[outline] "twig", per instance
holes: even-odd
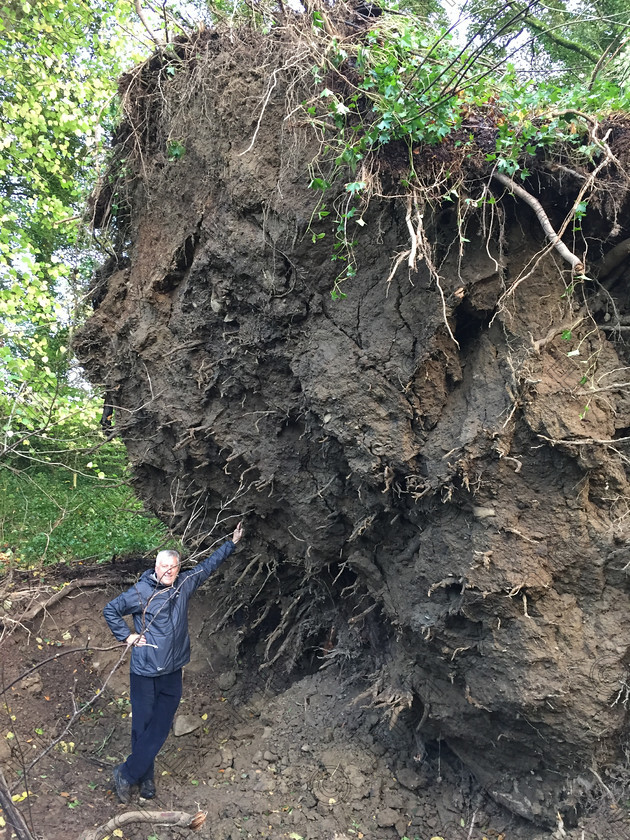
[[[604,51],[602,55],[599,59],[591,75],[588,87],[588,91],[591,92],[598,74],[606,58],[612,61],[627,44],[628,38],[623,39],[619,41],[620,36],[618,33]],[[614,47],[614,52],[610,56],[610,52]]]
[[[19,840],[34,840],[20,812],[15,805],[1,768],[0,769],[0,805],[5,814],[9,829],[12,829]],[[9,830],[9,837],[11,833]]]
[[[113,650],[123,647],[126,643],[122,642],[114,645],[102,648],[91,647],[88,643],[86,646],[69,649],[57,653],[39,662],[21,674],[11,682],[0,690],[0,696],[4,695],[11,688],[34,672],[48,663],[57,660],[62,657],[74,653],[97,652],[101,652]]]
[[[155,44],[159,47],[161,46],[161,42],[154,33],[151,28],[147,20],[139,0],[135,0],[135,8],[139,18],[142,24]]]
[[[565,439],[554,439],[538,433],[537,436],[553,445],[559,444],[568,445],[612,445],[622,443],[630,442],[630,437],[626,437],[615,439],[606,439],[584,438],[575,440]]]

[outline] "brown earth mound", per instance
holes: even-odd
[[[627,208],[612,219],[606,188],[569,245],[599,265],[599,281],[575,278],[545,239],[533,208],[493,182],[500,207],[468,217],[465,238],[456,212],[395,198],[394,175],[383,167],[382,198],[373,198],[356,233],[357,275],[344,283],[345,301],[329,298],[338,267],[331,259],[330,226],[315,217],[309,170],[319,144],[298,115],[302,80],[281,37],[205,35],[181,49],[177,73],[167,74],[160,54],[126,80],[128,119],[119,132],[119,153],[135,161],[135,175],[119,175],[117,220],[119,252],[98,278],[94,312],[75,343],[90,380],[103,385],[132,462],[138,492],[195,553],[207,549],[245,517],[246,546],[213,586],[212,617],[251,668],[313,681],[348,680],[389,726],[406,733],[399,750],[407,766],[425,749],[449,749],[501,805],[541,825],[574,824],[582,800],[605,789],[605,772],[621,765],[627,738],[629,609],[628,586],[628,360]],[[556,229],[579,189],[563,162],[539,163],[538,197]],[[98,224],[114,201],[105,189],[94,206]],[[619,128],[619,156],[627,133]],[[327,677],[310,676],[324,664]]]

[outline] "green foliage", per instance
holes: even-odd
[[[1,3],[0,8],[0,60],[4,69],[0,91],[0,115],[2,127],[0,170],[0,198],[3,222],[0,246],[5,262],[3,274],[17,281],[24,272],[10,259],[14,252],[30,258],[25,267],[43,282],[33,263],[44,256],[47,260],[66,239],[65,233],[56,226],[80,196],[75,176],[94,142],[100,109],[111,95],[107,81],[96,69],[100,52],[99,29],[95,17],[84,3],[43,0],[32,6],[27,2]],[[83,52],[81,62],[76,60],[79,49]],[[52,271],[52,279],[56,279],[59,271]]]
[[[120,36],[115,27],[121,4],[103,1],[88,5],[79,0],[41,0],[32,6],[29,2],[0,2],[0,61],[3,71],[0,86],[0,149],[0,210],[2,222],[0,237],[0,276],[5,291],[17,282],[28,301],[46,311],[43,299],[63,275],[62,260],[51,261],[52,255],[76,242],[76,226],[65,227],[64,220],[75,215],[81,208],[99,147],[101,124],[112,99],[115,75],[120,71]]]
[[[586,166],[597,162],[602,147],[592,140],[588,129],[592,117],[630,109],[630,90],[605,74],[591,75],[587,81],[575,76],[568,86],[556,69],[536,85],[518,67],[524,56],[517,56],[514,63],[491,62],[493,42],[482,26],[465,47],[442,27],[410,15],[382,16],[362,38],[341,43],[325,34],[321,15],[312,22],[315,34],[328,42],[321,64],[311,68],[317,91],[303,107],[322,138],[322,153],[313,168],[310,186],[321,195],[321,202],[330,191],[338,197],[333,202],[332,230],[335,240],[331,259],[343,263],[331,293],[334,300],[344,297],[340,284],[356,273],[354,250],[357,227],[365,225],[365,210],[371,196],[370,175],[385,146],[403,145],[410,165],[399,181],[409,193],[420,186],[424,174],[415,170],[413,156],[427,148],[447,142],[484,166],[525,181],[530,173],[527,163],[537,156],[564,149]],[[433,188],[431,199],[450,200],[458,173],[443,169],[441,193]],[[322,218],[317,210],[311,221],[311,237],[314,243],[325,235],[313,225]],[[576,229],[588,208],[585,200],[575,210]],[[481,125],[485,130],[484,147],[478,145],[474,130]],[[490,137],[494,146],[487,149]]]
[[[71,386],[69,345],[76,302],[75,289],[90,271],[95,257],[89,248],[78,251],[81,241],[80,217],[100,153],[102,126],[112,115],[116,79],[126,52],[121,46],[119,22],[128,20],[129,12],[121,3],[103,0],[88,4],[80,0],[43,0],[0,2],[0,300],[0,443],[4,443],[0,455],[8,455],[19,440],[50,432],[50,427],[69,420],[64,437],[85,430],[81,419],[91,395],[84,388]]]
[[[168,144],[167,151],[168,161],[175,161],[181,159],[185,154],[186,150],[184,145],[180,141],[176,140],[171,140]]]
[[[116,81],[123,68],[132,58],[129,38],[133,5],[115,0],[37,0],[0,0],[0,329],[0,542],[4,543],[3,556],[31,564],[89,559],[101,561],[120,553],[152,551],[164,530],[155,520],[146,518],[124,482],[124,449],[95,434],[103,404],[85,386],[71,360],[70,344],[82,291],[97,259],[81,224],[86,198],[98,173],[104,134],[116,120]],[[93,448],[93,455],[80,454]]]
[[[530,78],[542,74],[546,77],[553,76],[557,81],[573,86],[577,78],[586,81],[601,73],[621,86],[628,83],[628,64],[624,52],[629,42],[630,8],[625,0],[583,0],[573,3],[556,0],[543,4],[539,3],[489,3],[476,0],[468,8],[471,33],[481,28],[489,42],[488,55],[509,55],[517,49],[526,58]]]
[[[10,561],[19,566],[36,566],[80,561],[104,562],[121,555],[152,553],[165,539],[165,527],[154,518],[143,513],[141,506],[124,480],[126,476],[126,462],[123,444],[112,442],[103,446],[90,462],[85,455],[77,454],[72,465],[54,465],[55,451],[52,447],[48,455],[40,451],[38,461],[25,462],[19,458],[0,465],[0,565]],[[45,466],[47,457],[52,466]]]

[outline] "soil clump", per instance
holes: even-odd
[[[285,826],[285,789],[304,791],[303,806],[324,821],[337,819],[307,783],[319,769],[336,767],[338,731],[353,734],[343,745],[347,824],[325,830],[348,833],[352,809],[378,824],[379,837],[416,836],[401,823],[417,790],[448,773],[471,775],[498,804],[548,830],[571,830],[626,761],[630,630],[627,449],[629,438],[627,201],[614,172],[579,231],[598,279],[576,279],[546,242],[533,208],[497,188],[501,210],[468,216],[465,229],[454,209],[396,198],[396,159],[382,173],[381,192],[366,206],[356,248],[357,274],[344,283],[345,301],[330,300],[336,274],[325,219],[318,221],[308,165],[321,149],[297,111],[306,84],[280,36],[203,34],[176,47],[177,73],[161,53],[123,80],[126,114],[115,148],[135,173],[118,181],[118,251],[94,289],[95,310],[75,342],[90,380],[102,385],[114,410],[114,428],[127,445],[138,493],[198,557],[246,517],[247,546],[213,583],[213,621],[235,659],[247,664],[230,691],[248,701],[248,672],[287,684],[273,721],[256,723],[251,766],[240,758],[223,769],[246,794],[283,803],[272,818]],[[538,162],[539,196],[556,230],[572,201],[576,184]],[[415,789],[383,784],[373,797],[351,779],[383,777],[384,765],[414,780]],[[409,248],[409,221],[413,215],[431,249],[422,251],[413,270],[396,257]],[[364,750],[387,749],[387,732],[405,732],[393,762]],[[264,745],[264,728],[282,720],[283,747]],[[623,162],[628,127],[620,123],[610,138]],[[105,225],[108,192],[95,199],[95,224]],[[298,836],[309,830],[290,799]],[[420,149],[426,171],[444,164]],[[318,757],[308,749],[319,731]],[[249,789],[258,769],[260,790]],[[622,786],[609,791],[615,805]]]

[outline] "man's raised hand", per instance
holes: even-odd
[[[243,535],[243,527],[242,522],[239,522],[234,531],[232,538],[232,542],[236,545],[241,539]]]

